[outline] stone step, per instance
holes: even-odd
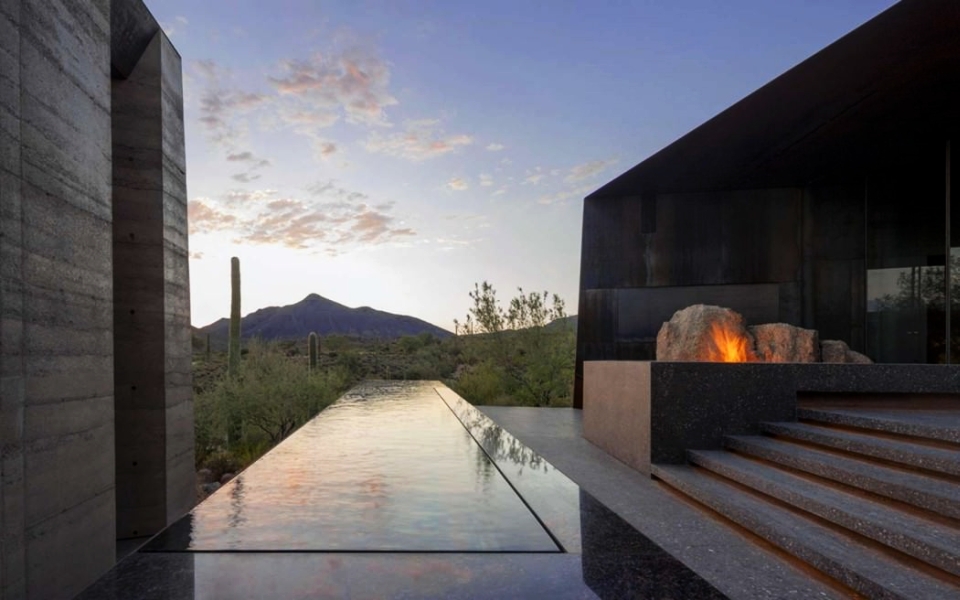
[[[886,460],[949,475],[960,476],[960,452],[953,450],[902,440],[887,439],[868,434],[835,429],[804,423],[781,422],[771,423],[761,423],[761,428],[763,432],[842,450],[847,452]]]
[[[683,493],[723,515],[741,526],[859,593],[871,598],[922,600],[940,600],[959,597],[960,586],[952,585],[948,580],[933,576],[884,552],[871,547],[847,533],[838,531],[762,499],[731,484],[705,474],[697,467],[672,465],[652,465],[653,475]]]
[[[907,554],[960,577],[960,530],[833,487],[826,482],[821,485],[768,464],[750,460],[734,453],[722,451],[688,451],[688,458],[693,463],[729,479]]]
[[[845,456],[773,438],[757,436],[726,436],[725,446],[738,452],[835,481],[893,499],[898,500],[937,514],[960,519],[960,484],[942,479]]]
[[[798,408],[798,419],[852,427],[960,444],[960,410],[934,410],[867,408]]]

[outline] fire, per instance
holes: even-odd
[[[749,340],[741,336],[734,332],[728,330],[718,323],[713,323],[711,327],[711,338],[716,349],[708,359],[717,362],[750,362],[753,358],[749,349]]]

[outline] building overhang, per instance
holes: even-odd
[[[910,157],[912,150],[955,136],[960,129],[960,4],[952,0],[904,0],[778,77],[589,195],[587,199],[720,190],[802,186],[817,182],[850,179],[870,171],[887,168]]]

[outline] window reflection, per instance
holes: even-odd
[[[867,298],[868,354],[879,362],[908,363],[946,363],[945,328],[945,291],[943,266],[911,266],[893,268],[871,269],[867,271]]]
[[[892,168],[879,171],[868,178],[866,200],[866,264],[867,354],[878,363],[945,363],[952,360],[953,348],[948,342],[948,329],[956,331],[952,322],[956,298],[950,298],[949,314],[947,303],[947,282],[955,280],[952,260],[949,277],[945,274],[947,239],[954,223],[949,222],[945,192],[948,188],[944,170],[947,149],[941,142],[920,144],[905,151],[904,158]]]
[[[960,247],[952,247],[950,253],[950,269],[949,273],[950,279],[951,302],[950,337],[950,344],[951,348],[950,361],[951,364],[960,364]],[[956,236],[960,237],[960,232],[957,232]]]

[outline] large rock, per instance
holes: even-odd
[[[753,338],[745,326],[743,316],[730,309],[709,305],[698,304],[677,311],[669,321],[664,323],[657,336],[657,359],[663,361],[689,362],[694,361],[732,362],[730,354],[735,350],[740,356],[739,361],[756,361]]]
[[[820,344],[818,332],[814,330],[806,329],[783,323],[772,323],[748,327],[754,338],[757,360],[772,363],[807,363],[820,361]]]
[[[213,482],[215,479],[214,475],[211,469],[207,468],[202,468],[197,471],[197,482],[201,485]]]
[[[840,340],[822,340],[820,344],[821,348],[822,362],[828,363],[867,364],[872,364],[873,361],[868,357],[858,352],[851,350],[845,342]]]

